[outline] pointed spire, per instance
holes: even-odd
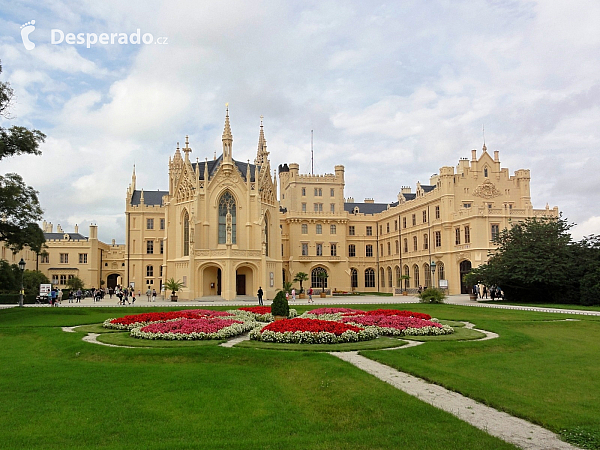
[[[133,192],[136,188],[136,180],[135,163],[133,166],[132,180],[131,183],[131,189]]]
[[[208,159],[206,158],[205,157],[204,175],[203,174],[205,183],[208,182],[209,178],[208,167]],[[205,186],[206,188],[206,183]]]
[[[255,164],[262,166],[266,163],[269,154],[267,151],[266,138],[265,140],[263,125],[263,117],[261,114],[260,119],[260,127],[258,144],[257,155],[255,160]]]
[[[142,206],[145,202],[144,197],[144,192],[142,188],[141,192],[140,203]]]
[[[228,109],[228,102],[226,105],[226,113],[224,129],[222,137],[223,147],[223,158],[224,162],[231,162],[232,158],[232,145],[233,137],[231,131],[229,116]]]
[[[183,149],[185,156],[186,161],[190,160],[189,159],[189,154],[192,150],[189,146],[189,139],[188,135],[186,135],[185,140],[185,146]]]

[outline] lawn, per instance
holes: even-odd
[[[0,310],[0,409],[3,413],[0,437],[4,449],[62,449],[257,448],[332,449],[461,448],[496,449],[515,448],[399,391],[352,366],[326,353],[201,345],[171,348],[111,348],[81,342],[82,333],[65,333],[58,327],[88,324],[92,327],[107,318],[138,312],[140,308],[80,308],[29,308]],[[410,305],[411,309],[431,314],[441,319],[467,320],[501,335],[499,339],[482,342],[439,341],[403,350],[364,351],[365,355],[415,373],[554,429],[579,425],[597,427],[600,414],[598,407],[600,320],[579,316],[581,322],[547,322],[559,318],[554,314],[472,308],[448,305]],[[389,306],[361,305],[362,310]],[[309,307],[297,307],[300,313]]]

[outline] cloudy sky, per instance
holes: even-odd
[[[499,150],[502,165],[511,171],[530,168],[533,207],[558,206],[566,218],[578,224],[572,231],[575,238],[600,232],[600,159],[600,79],[600,4],[597,0],[561,1],[347,1],[78,1],[0,0],[0,58],[3,66],[2,81],[10,82],[16,94],[11,121],[1,120],[2,127],[17,124],[39,129],[48,135],[40,156],[23,156],[0,162],[0,172],[18,171],[39,192],[46,219],[68,231],[97,222],[101,240],[125,242],[125,194],[135,163],[138,188],[166,190],[168,158],[188,133],[194,160],[219,152],[226,102],[230,105],[234,158],[243,161],[255,158],[261,114],[273,168],[284,162],[299,162],[302,172],[310,172],[310,134],[314,130],[315,173],[332,173],[336,164],[346,165],[346,195],[358,201],[371,196],[378,202],[393,202],[402,185],[428,184],[430,175],[483,147],[482,126],[488,151]],[[152,44],[118,43],[121,33],[138,33]],[[83,33],[83,44],[67,43],[68,33]],[[108,33],[109,44],[92,43],[103,33]],[[28,51],[22,34],[36,47]],[[110,33],[118,33],[110,44]]]

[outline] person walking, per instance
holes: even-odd
[[[62,303],[63,293],[62,289],[59,289],[57,295],[59,305],[60,304]]]
[[[261,286],[259,286],[259,288],[257,292],[258,302],[259,306],[263,306],[263,291]]]
[[[482,298],[486,298],[487,300],[488,296],[487,298],[488,292],[486,284],[485,286],[484,284],[482,294]]]
[[[152,294],[152,291],[148,286],[147,292],[146,290],[147,302],[149,302],[151,301]]]
[[[309,297],[308,303],[314,303],[312,296],[313,292],[312,287],[310,287],[307,292]]]
[[[151,301],[156,302],[157,293],[155,289],[153,289],[152,292],[152,296],[153,300]]]
[[[132,305],[134,306],[136,298],[136,294],[134,289],[132,289],[131,292],[132,301]]]
[[[292,288],[291,294],[292,296],[292,301],[295,301],[296,299],[296,293],[295,288]]]

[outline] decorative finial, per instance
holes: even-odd
[[[263,127],[263,115],[261,115],[260,118],[260,126]]]

